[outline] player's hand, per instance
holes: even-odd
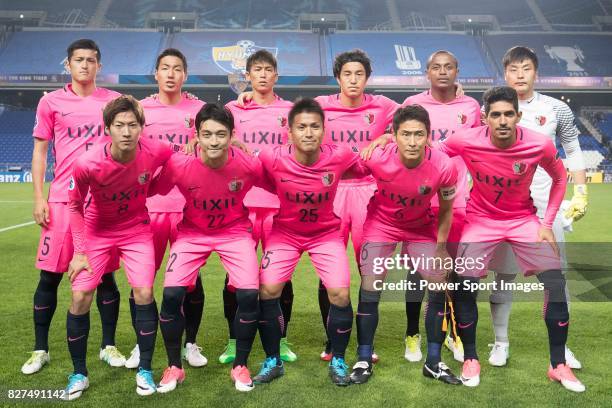
[[[383,149],[391,139],[391,134],[384,134],[376,139],[363,149],[360,153],[361,158],[366,161],[370,159],[372,154],[377,147],[381,147],[379,148]]]
[[[74,254],[73,258],[69,264],[68,273],[69,278],[70,282],[74,282],[79,273],[80,273],[84,270],[93,275],[93,270],[90,265],[87,256],[84,254]]]
[[[238,105],[244,107],[247,103],[253,99],[253,92],[251,91],[246,91],[248,92],[243,92],[238,95],[237,100]]]
[[[455,82],[456,91],[455,95],[457,99],[458,98],[461,97],[465,95],[464,89],[461,83],[457,82]]]
[[[557,256],[561,255],[560,254],[559,248],[555,239],[554,233],[553,233],[552,229],[541,226],[539,230],[538,231],[538,242],[546,242],[550,244],[554,251]]]
[[[193,137],[188,143],[184,144],[182,148],[182,152],[186,154],[192,154],[194,153],[198,142],[196,137]]]
[[[232,138],[231,143],[231,145],[239,149],[248,154],[251,154],[250,149],[249,151],[248,146],[239,140],[235,138]]]
[[[586,214],[588,202],[588,192],[586,184],[574,185],[574,193],[568,208],[564,213],[565,218],[570,218],[574,221],[578,221]]]
[[[34,204],[33,217],[37,224],[43,227],[48,227],[50,221],[49,212],[49,208],[47,200],[42,198],[36,200]]]
[[[199,100],[199,98],[195,95],[189,92],[185,92],[184,94],[188,100]]]

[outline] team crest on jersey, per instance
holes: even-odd
[[[424,195],[426,195],[430,193],[431,191],[432,190],[430,186],[426,185],[423,185],[419,186],[419,194]]]
[[[75,186],[75,182],[73,177],[71,175],[69,182],[69,191],[70,191],[74,190]]]
[[[374,121],[375,117],[373,113],[369,112],[364,115],[364,120],[366,124],[371,125],[375,122]]]
[[[333,184],[334,180],[334,174],[332,173],[328,173],[322,176],[322,182],[324,186],[329,186]]]
[[[288,122],[287,118],[282,116],[278,116],[277,120],[279,125],[279,126],[284,128],[287,127]]]
[[[194,127],[195,121],[194,123],[194,119],[190,116],[192,115],[189,115],[184,118],[184,123],[186,128],[190,128]]]
[[[540,115],[535,117],[536,121],[539,126],[543,126],[545,125],[547,120],[545,116]]]
[[[229,184],[229,190],[232,192],[237,192],[241,190],[242,190],[244,184],[242,180],[233,179]]]
[[[277,57],[278,52],[278,48],[274,47],[265,47],[257,45],[252,41],[248,40],[240,40],[234,45],[218,47],[212,47],[212,54],[213,60],[218,67],[225,72],[231,74],[237,71],[245,71],[246,67],[246,61],[249,56],[257,51],[265,49]]]
[[[517,161],[518,162],[514,162],[513,166],[513,170],[515,174],[519,175],[524,174],[527,168],[527,164],[526,163]]]
[[[138,180],[139,184],[143,185],[150,181],[150,179],[151,177],[149,172],[147,171],[146,171],[138,176]]]
[[[466,114],[460,112],[457,116],[458,122],[458,123],[462,125],[466,124],[467,120],[467,115],[464,115]]]

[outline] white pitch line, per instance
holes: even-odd
[[[3,232],[31,225],[36,223],[34,221],[30,221],[30,222],[20,224],[7,227],[3,228],[0,229],[0,233]]]

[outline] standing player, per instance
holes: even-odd
[[[255,383],[267,383],[284,374],[284,367],[279,355],[280,340],[284,323],[279,300],[285,282],[290,280],[302,253],[308,252],[319,276],[326,288],[331,304],[326,328],[332,344],[333,354],[329,367],[332,383],[339,385],[348,385],[350,381],[344,356],[352,328],[353,312],[350,300],[350,271],[345,246],[339,231],[340,221],[333,211],[333,203],[340,178],[357,164],[358,156],[343,146],[322,144],[324,133],[324,114],[319,104],[310,98],[296,101],[289,114],[289,136],[292,144],[262,151],[259,156],[262,162],[265,174],[271,179],[281,204],[272,228],[261,264],[260,277],[260,334],[266,355],[266,359],[258,375],[254,377]]]
[[[560,382],[567,389],[577,392],[585,391],[585,387],[573,374],[565,359],[565,347],[569,325],[565,281],[552,228],[553,222],[565,193],[566,175],[564,166],[552,141],[547,137],[517,125],[521,117],[516,90],[509,87],[496,87],[488,90],[483,97],[487,126],[455,134],[440,144],[441,149],[450,155],[462,157],[473,177],[473,184],[467,209],[466,222],[462,236],[458,255],[467,260],[473,260],[463,274],[459,274],[455,300],[459,333],[463,342],[465,358],[461,378],[465,386],[476,387],[480,381],[480,366],[476,350],[476,328],[478,320],[477,297],[477,284],[486,273],[491,254],[500,243],[508,241],[525,275],[535,274],[545,290],[544,318],[548,331],[550,354],[549,379]],[[552,178],[552,186],[544,219],[539,222],[529,189],[537,166],[541,166]]]
[[[371,61],[362,50],[353,50],[339,54],[335,59],[333,70],[334,76],[340,87],[340,93],[314,98],[322,107],[326,115],[324,143],[348,147],[356,154],[384,132],[390,125],[398,104],[385,96],[365,93],[365,87],[372,72]],[[359,179],[341,180],[334,204],[334,211],[341,219],[341,233],[346,246],[350,235],[356,259],[358,263],[367,208],[366,207],[376,188],[376,184],[370,176]],[[328,318],[329,304],[325,286],[321,280],[319,288],[319,304],[324,325]],[[321,352],[321,358],[326,361],[331,360],[330,339],[328,338],[325,351]]]
[[[72,82],[46,95],[39,101],[33,134],[34,144],[32,168],[35,202],[33,215],[36,223],[42,227],[37,257],[36,267],[41,270],[39,283],[34,294],[33,314],[35,331],[35,344],[33,353],[20,370],[25,374],[37,373],[49,360],[48,339],[49,329],[57,304],[57,291],[73,253],[72,239],[69,222],[68,197],[69,180],[75,160],[89,149],[108,140],[105,134],[101,111],[108,102],[120,95],[116,92],[96,86],[96,76],[101,67],[101,53],[96,43],[88,39],[81,39],[70,44],[67,50],[66,69],[71,73]],[[123,366],[126,358],[115,348],[115,333],[120,304],[119,293],[113,274],[104,274],[97,290],[96,302],[101,316],[103,333],[100,358],[112,366]],[[53,143],[54,167],[54,179],[51,184],[48,199],[43,196],[44,177],[47,164],[47,154],[50,141]],[[110,263],[109,267],[112,272],[120,267],[118,263]]]
[[[181,310],[187,287],[194,283],[199,270],[213,251],[217,252],[229,276],[229,282],[236,290],[238,309],[233,324],[236,335],[237,351],[231,375],[238,391],[249,391],[254,388],[246,362],[257,330],[259,277],[256,243],[253,239],[247,210],[243,205],[243,198],[255,183],[260,184],[262,170],[260,161],[230,145],[234,121],[230,112],[216,105],[207,105],[196,115],[196,124],[199,147],[195,156],[178,154],[173,156],[162,171],[156,189],[163,194],[169,191],[176,185],[187,200],[184,219],[179,226],[178,238],[172,244],[164,282],[164,296],[160,314],[160,324],[168,356],[169,364],[158,387],[158,392],[169,392],[185,379],[180,356],[180,342],[185,322]]]
[[[358,362],[354,365],[351,380],[355,383],[365,383],[373,373],[372,352],[375,333],[378,323],[378,306],[381,294],[380,284],[385,280],[386,271],[376,270],[377,260],[392,257],[398,244],[402,242],[402,253],[414,258],[439,259],[444,262],[450,259],[446,247],[453,216],[453,200],[456,192],[457,172],[455,165],[448,156],[427,146],[431,129],[428,112],[419,105],[411,105],[400,109],[394,114],[393,127],[396,143],[375,151],[372,158],[363,164],[375,178],[378,188],[368,206],[368,213],[364,228],[364,241],[361,254],[361,270],[362,278],[357,316]],[[427,333],[428,355],[422,371],[425,376],[456,385],[462,383],[441,360],[441,348],[444,340],[443,323],[446,317],[445,292],[429,290],[425,322]],[[446,273],[432,265],[418,266],[416,283],[420,284],[421,279],[438,282],[446,282]],[[430,205],[434,196],[440,196],[439,209],[435,215],[439,220],[436,224]]]
[[[231,102],[225,106],[233,113],[236,135],[238,139],[256,153],[280,145],[287,144],[287,117],[293,103],[284,100],[275,94],[274,87],[278,79],[277,62],[273,55],[267,50],[259,50],[248,57],[246,63],[246,77],[250,81],[252,89],[250,100],[243,104]],[[253,225],[253,237],[256,242],[261,242],[262,251],[265,251],[267,241],[272,225],[272,220],[279,207],[279,201],[276,195],[254,186],[246,195],[244,204],[249,210],[249,217]],[[224,351],[219,358],[220,363],[228,363],[234,360],[236,348],[236,339],[234,331],[234,323],[237,307],[235,289],[228,285],[227,277],[223,292],[225,318],[228,323],[230,338]],[[293,300],[292,282],[288,281],[283,290],[281,297],[281,306],[285,322],[281,339],[280,356],[283,361],[295,361],[298,357],[290,348],[287,338],[287,328],[290,322]]]
[[[140,352],[140,367],[136,378],[137,386],[136,390],[139,395],[150,395],[156,391],[151,368],[151,364],[155,343],[158,319],[157,308],[153,295],[153,286],[155,274],[153,238],[145,202],[152,176],[172,155],[170,146],[139,137],[145,122],[143,111],[138,102],[132,96],[122,96],[108,103],[103,113],[105,127],[113,142],[98,146],[80,157],[74,164],[73,175],[68,188],[70,196],[70,224],[72,229],[75,252],[69,268],[69,274],[72,285],[72,302],[67,315],[67,343],[75,367],[66,388],[65,398],[69,400],[77,399],[89,385],[86,363],[87,345],[89,330],[89,311],[94,291],[100,280],[113,252],[117,251],[123,261],[129,284],[133,289],[136,306],[136,330]]]
[[[561,253],[564,257],[564,232],[562,224],[562,217],[570,218],[576,221],[583,217],[587,208],[587,193],[585,163],[578,139],[579,132],[574,123],[574,115],[568,106],[562,101],[539,93],[534,90],[534,84],[537,77],[538,61],[537,55],[528,47],[516,46],[507,51],[502,60],[507,85],[516,90],[519,100],[519,108],[522,114],[520,125],[548,136],[555,142],[558,136],[566,154],[566,163],[574,179],[574,193],[570,206],[564,214],[558,213],[553,224],[553,230],[556,242],[560,243]],[[509,354],[508,324],[512,302],[512,292],[498,288],[490,294],[490,304],[495,337],[495,342],[491,351],[489,361],[494,366],[502,366],[506,364]],[[539,219],[544,218],[551,186],[551,178],[540,166],[536,171],[531,187],[531,192]],[[513,259],[506,256],[508,251],[502,254],[498,250],[499,260],[492,268],[496,273],[496,280],[508,282],[513,281],[516,274],[516,265]],[[580,369],[581,365],[569,348],[565,349],[565,357],[569,366],[574,369]]]
[[[204,103],[181,89],[187,78],[187,62],[185,57],[178,49],[168,48],[157,56],[155,78],[159,87],[158,93],[141,101],[147,122],[141,135],[161,142],[182,145],[187,144],[194,134],[194,118]],[[147,199],[147,208],[150,216],[155,248],[155,267],[158,271],[165,254],[168,243],[174,241],[177,232],[176,228],[182,217],[185,200],[177,188],[165,196],[152,196]],[[193,368],[207,365],[207,359],[201,353],[201,348],[196,345],[196,337],[204,309],[204,294],[201,279],[198,274],[195,284],[188,289],[184,302],[185,324],[185,340],[182,356]],[[129,368],[136,368],[139,364],[139,352],[137,344],[125,364]],[[129,299],[133,326],[135,327],[135,304],[132,293]]]
[[[445,50],[440,50],[431,54],[427,61],[427,77],[431,84],[430,89],[417,95],[410,96],[403,102],[402,106],[417,104],[422,106],[428,111],[431,122],[431,132],[430,139],[433,143],[440,141],[460,130],[480,126],[480,105],[475,99],[464,95],[458,95],[456,81],[459,70],[457,58],[450,52]],[[448,249],[451,256],[455,257],[465,218],[465,211],[468,194],[467,188],[468,182],[467,168],[461,157],[452,158],[458,173],[457,191],[453,206],[453,221],[448,239]],[[406,301],[406,309],[407,325],[405,343],[406,348],[405,355],[406,360],[415,362],[422,360],[422,353],[420,348],[421,340],[419,332],[419,325],[421,305],[425,290],[413,290],[409,295],[411,299]],[[446,339],[445,343],[453,353],[455,360],[463,362],[463,349],[459,338],[455,339],[449,334]],[[361,155],[367,159],[376,146],[384,147],[391,137],[381,137],[369,146]],[[431,205],[435,221],[439,208],[437,196],[433,196]]]

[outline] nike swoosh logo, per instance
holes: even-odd
[[[242,119],[241,118],[240,123],[243,123],[251,121],[251,119],[242,120],[244,119]]]
[[[42,262],[46,260],[39,258],[38,257],[38,261]]]
[[[474,322],[471,322],[465,325],[460,324],[462,323],[458,323],[458,327],[461,329],[469,328],[469,327],[473,325]]]
[[[241,323],[248,324],[253,323],[257,321],[256,319],[254,320],[244,320],[240,318],[239,321]]]
[[[335,120],[339,118],[332,118],[328,117],[328,121],[330,122]]]
[[[558,322],[558,326],[560,327],[564,327],[568,325],[569,324],[569,320],[565,322]]]
[[[72,115],[70,114],[75,113],[73,112],[63,113],[62,111],[61,115],[64,117],[65,116]]]
[[[114,299],[109,301],[105,300],[102,301],[103,305],[106,305],[111,304],[117,301],[120,298],[116,298]]]
[[[357,316],[370,316],[373,314],[365,313],[359,313],[358,311]]]
[[[474,163],[480,163],[485,161],[482,160],[475,160],[471,159],[471,162]]]
[[[139,333],[139,334],[143,336],[146,336],[151,335],[155,333],[157,332],[155,330],[150,332],[143,332],[141,329]]]
[[[160,314],[159,321],[164,323],[173,321],[175,319],[165,319],[161,317],[161,316]]]
[[[38,311],[41,310],[49,309],[51,307],[49,306],[40,306],[36,305],[35,304],[34,309]]]
[[[437,312],[437,315],[440,316],[444,316],[450,313],[448,312]]]
[[[338,328],[337,331],[338,334],[344,334],[349,332],[353,329],[351,328],[350,328],[346,330],[342,330]]]
[[[280,181],[283,182],[290,182],[294,180],[281,178]]]
[[[87,335],[82,335],[76,338],[74,338],[68,337],[68,341],[71,342],[73,342],[81,339],[85,337]]]
[[[145,127],[148,127],[154,125],[154,123],[148,123],[150,124],[145,124]]]
[[[196,187],[190,187],[189,186],[188,191],[192,191],[201,188],[198,186]]]

